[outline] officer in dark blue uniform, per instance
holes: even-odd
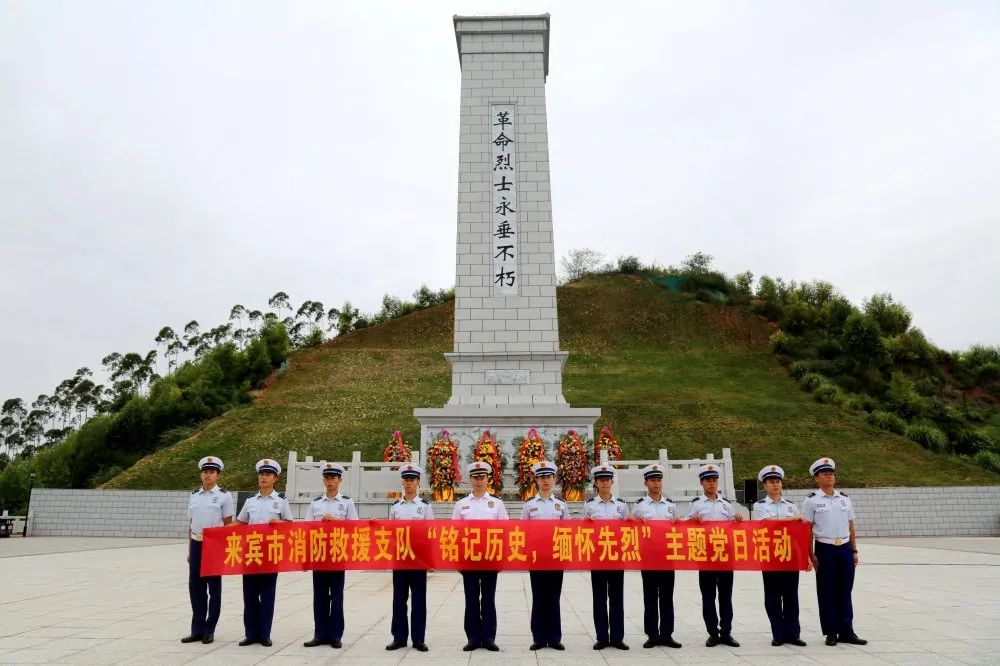
[[[338,650],[342,646],[342,639],[345,628],[343,601],[346,574],[345,570],[313,570],[313,588],[314,637],[303,644],[307,648],[326,644]],[[304,521],[358,520],[359,516],[353,500],[339,491],[340,483],[345,470],[341,464],[325,461],[321,466],[322,470],[322,478],[326,492],[312,501],[306,511]]]
[[[624,570],[592,570],[591,577],[594,625],[597,639],[593,646],[593,650],[602,650],[610,646],[627,651],[629,647],[624,641],[624,604],[623,600]],[[615,473],[614,468],[608,465],[597,465],[591,471],[598,494],[584,503],[584,518],[590,520],[627,520],[631,518],[627,505],[623,500],[613,495],[612,490]]]
[[[807,646],[800,636],[798,589],[799,585],[799,571],[762,571],[765,607],[772,629],[772,646],[780,646],[786,643],[798,646]],[[764,485],[768,496],[756,502],[752,508],[752,520],[800,521],[804,520],[794,503],[781,497],[784,472],[780,466],[768,465],[761,469],[757,479]]]
[[[219,457],[207,456],[199,461],[202,486],[193,491],[189,500],[188,516],[189,522],[189,593],[192,609],[191,633],[180,641],[186,643],[200,641],[207,645],[214,641],[214,632],[220,615],[222,587],[221,576],[200,576],[203,533],[204,528],[228,525],[233,521],[234,505],[231,494],[218,486],[218,479],[225,466]]]
[[[703,617],[709,636],[705,643],[708,648],[722,644],[732,647],[740,646],[731,633],[733,616],[732,595],[734,577],[733,570],[721,571],[699,570],[699,585],[702,598]],[[704,493],[691,501],[687,518],[698,522],[715,521],[742,521],[742,516],[735,509],[730,501],[718,494],[719,469],[717,465],[710,463],[699,467],[699,477]],[[716,593],[718,597],[718,613],[716,609]]]
[[[408,637],[412,634],[413,648],[424,653],[429,649],[425,642],[427,570],[409,570],[399,569],[392,572],[393,588],[393,606],[391,624],[392,642],[386,646],[386,650],[394,650],[406,647]],[[431,505],[419,497],[418,493],[422,471],[418,465],[406,464],[400,467],[403,495],[390,508],[389,516],[390,520],[434,520],[434,514]],[[412,615],[408,625],[407,618],[407,597],[412,596]]]
[[[276,593],[277,573],[243,574],[244,620],[245,638],[239,642],[239,646],[246,646],[258,643],[268,648],[273,644],[270,638]],[[237,517],[237,522],[244,524],[272,524],[284,521],[292,522],[292,515],[290,506],[284,495],[274,490],[274,485],[281,471],[280,463],[271,459],[261,459],[256,465],[260,491],[245,502]]]
[[[533,641],[529,649],[534,651],[547,647],[561,651],[565,649],[562,643],[560,601],[564,572],[560,570],[540,571],[531,570],[529,574],[532,597],[530,624]],[[563,520],[571,518],[565,501],[552,493],[557,469],[554,463],[542,460],[531,466],[539,490],[536,495],[524,503],[520,520]]]
[[[853,506],[847,495],[835,489],[835,462],[829,458],[820,458],[809,467],[820,489],[811,493],[803,502],[802,514],[806,521],[811,523],[815,549],[811,557],[816,570],[817,593],[822,631],[826,637],[826,645],[834,646],[839,642],[866,646],[867,641],[858,637],[853,628],[853,606],[851,597],[856,567],[859,561]]]

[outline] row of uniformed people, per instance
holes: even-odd
[[[783,470],[775,464],[762,469],[758,476],[769,495],[752,506],[754,520],[802,520],[812,525],[814,544],[810,557],[816,569],[821,626],[828,643],[866,644],[854,633],[851,588],[858,559],[853,510],[848,496],[835,490],[834,461],[823,457],[809,468],[820,488],[806,497],[801,514],[793,503],[781,497]],[[221,607],[221,577],[200,577],[202,529],[231,523],[233,515],[232,496],[217,485],[224,463],[210,455],[199,462],[203,486],[192,493],[188,514],[190,522],[189,585],[193,615],[191,633],[181,641],[212,643]],[[631,513],[625,501],[612,495],[614,467],[599,465],[591,470],[598,494],[583,504],[587,520],[678,520],[675,504],[662,494],[663,467],[653,463],[642,470],[648,495],[636,501]],[[426,570],[393,571],[392,642],[386,646],[387,651],[405,647],[410,636],[416,650],[426,651]],[[466,652],[481,648],[496,652],[496,571],[464,571]],[[596,651],[611,646],[624,650],[624,571],[591,571]],[[562,650],[560,602],[563,571],[530,571],[532,651],[547,647]],[[673,604],[674,570],[642,570],[645,648],[657,646],[682,647],[673,638],[674,621]],[[763,572],[766,611],[772,625],[773,645],[805,645],[798,632],[798,572]],[[340,649],[344,629],[343,596],[345,571],[313,571],[315,636],[305,646],[329,645]],[[720,644],[739,647],[731,632],[733,571],[698,571],[708,647]],[[243,575],[245,637],[239,645],[269,645],[277,574]],[[259,524],[293,520],[287,500],[272,487],[282,469],[276,461],[265,459],[256,463],[260,492],[248,499],[236,519],[242,524]],[[491,465],[475,461],[467,467],[472,493],[455,503],[452,520],[508,519],[503,501],[486,492]],[[703,494],[693,499],[686,519],[698,521],[739,521],[743,519],[730,501],[718,494],[719,467],[709,464],[698,470]],[[358,520],[354,501],[338,491],[344,467],[326,462],[322,471],[326,493],[311,502],[305,520]],[[545,460],[532,466],[539,492],[524,504],[520,519],[570,519],[566,502],[552,493],[556,466]],[[390,519],[434,519],[433,507],[417,496],[421,469],[409,463],[400,469],[404,495],[390,507]],[[407,598],[412,597],[411,622],[407,622]]]

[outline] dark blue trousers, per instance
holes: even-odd
[[[274,573],[255,574],[243,575],[244,623],[246,638],[255,641],[269,640],[273,618],[278,574]]]
[[[313,604],[315,637],[326,642],[339,641],[343,638],[345,624],[343,604],[345,580],[345,571],[319,571],[313,570]]]
[[[222,581],[220,576],[212,576],[202,577],[200,573],[203,542],[190,539],[189,544],[189,593],[192,610],[191,635],[202,636],[214,634],[221,610]]]
[[[623,601],[624,571],[595,571],[591,571],[591,580],[593,600],[593,616],[596,634],[596,640],[606,642],[619,642],[624,640],[624,608]]]
[[[641,571],[643,591],[644,611],[644,631],[648,638],[655,640],[661,638],[665,639],[671,637],[674,629],[673,591],[675,578],[674,571],[656,571]]]
[[[727,635],[731,633],[733,616],[732,593],[734,576],[732,571],[704,571],[699,571],[699,586],[701,591],[703,616],[708,633],[712,636]],[[716,610],[716,593],[718,597],[718,614]]]
[[[529,575],[532,594],[532,601],[530,623],[533,643],[549,645],[561,642],[561,625],[560,604],[561,592],[563,581],[563,571],[530,571]]]
[[[771,625],[773,639],[785,642],[800,639],[798,588],[799,584],[799,571],[780,571],[770,572],[762,572],[763,580],[765,609]]]
[[[397,642],[406,643],[411,633],[414,643],[425,643],[427,571],[423,570],[394,570],[392,574],[393,588],[393,605],[391,625],[393,640]],[[407,600],[412,594],[412,615],[408,626]]]
[[[468,642],[477,645],[495,642],[497,626],[497,619],[495,603],[495,595],[498,575],[496,571],[462,571],[465,603],[464,627]]]
[[[815,552],[817,559],[816,576],[817,592],[821,627],[824,635],[836,635],[853,633],[853,619],[852,592],[855,575],[855,567],[853,563],[853,552],[849,541],[839,546],[815,542]]]

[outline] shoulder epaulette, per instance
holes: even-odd
[[[720,499],[725,502],[731,504],[730,500],[722,496],[719,496]]]
[[[227,493],[228,491],[224,488],[220,486],[217,486],[218,490],[219,488],[220,493]]]
[[[402,499],[396,499],[392,504],[392,506],[394,506],[401,503],[402,501]]]
[[[554,495],[550,496],[556,501],[565,502],[561,497]]]
[[[278,495],[278,497],[284,499],[285,497],[285,493],[283,492],[279,492]]]
[[[643,497],[641,497],[637,500],[636,500],[635,504],[637,504],[637,505],[643,502],[646,499]]]
[[[597,499],[596,495],[595,497],[592,497],[586,501],[589,502],[587,503],[595,501]]]
[[[765,500],[763,499],[756,501],[755,504],[761,504],[765,503]]]
[[[344,499],[351,499],[350,496],[345,495],[341,495],[341,498]]]
[[[616,497],[615,499],[617,502],[621,502],[623,504],[627,504],[627,503],[624,499]]]
[[[322,495],[317,497],[312,501],[318,501],[322,500],[324,496]]]
[[[838,491],[842,496],[847,497],[849,496],[845,493],[841,491]]]
[[[813,497],[817,495],[818,491],[812,491],[808,496],[809,498]]]
[[[667,501],[671,503],[675,503],[674,502],[671,498],[667,497],[665,497],[663,498]]]
[[[792,501],[785,498],[784,499],[783,497],[781,501],[786,503],[793,504],[794,504]]]
[[[702,499],[701,496],[699,496],[692,499],[691,502],[692,503],[699,501]]]
[[[200,488],[201,487],[197,487],[191,491],[191,495],[196,494],[199,492]]]

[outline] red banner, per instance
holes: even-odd
[[[391,570],[396,569],[481,570],[727,570],[780,571],[805,570],[809,560],[809,525],[790,521],[709,522],[546,520],[530,521],[362,520],[355,521],[291,522],[257,525],[236,525],[205,529],[201,572],[202,576],[312,570]]]

